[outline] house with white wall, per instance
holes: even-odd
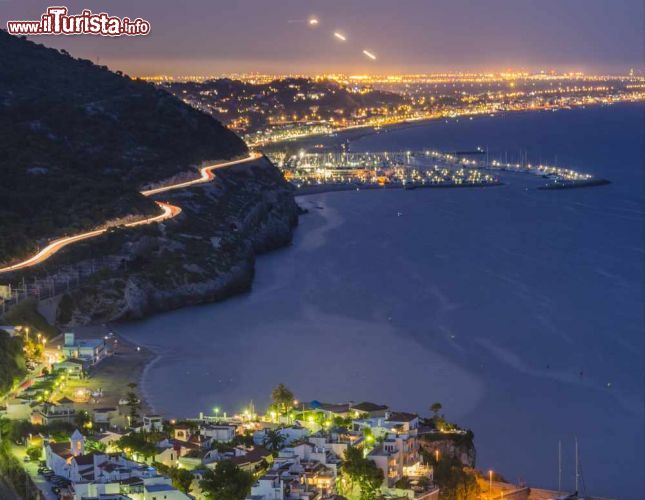
[[[213,440],[217,442],[226,443],[231,442],[235,438],[236,432],[236,425],[220,425],[208,424],[200,427],[200,434]]]
[[[296,425],[292,426],[279,428],[277,430],[284,439],[283,444],[288,445],[296,441],[306,438],[310,433],[309,429]],[[263,445],[267,432],[267,428],[254,432],[253,439],[254,444],[259,445]]]
[[[65,332],[62,350],[63,354],[68,358],[77,359],[82,360],[85,364],[90,366],[99,362],[107,356],[107,349],[105,340],[101,338],[93,339],[77,339],[73,332]]]

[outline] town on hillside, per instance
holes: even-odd
[[[25,498],[99,499],[267,499],[395,499],[474,498],[486,493],[527,489],[503,484],[475,470],[473,434],[445,420],[440,403],[431,404],[426,417],[372,402],[329,403],[318,401],[301,401],[282,383],[272,391],[270,406],[262,414],[251,404],[241,412],[230,414],[218,406],[191,419],[177,420],[150,413],[134,382],[112,386],[101,370],[125,354],[125,341],[112,333],[94,338],[69,332],[51,339],[26,327],[2,326],[3,335],[22,342],[26,371],[3,396],[0,425],[2,435],[1,464],[16,480],[13,488]]]

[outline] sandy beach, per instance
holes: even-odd
[[[141,413],[149,413],[151,409],[143,395],[141,388],[141,379],[147,365],[155,358],[155,354],[147,348],[136,345],[122,337],[109,325],[91,325],[74,328],[76,339],[105,338],[111,354],[89,370],[89,375],[81,380],[70,380],[59,394],[60,398],[67,397],[77,402],[77,408],[88,410],[94,410],[98,408],[118,407],[119,400],[123,399],[130,390],[128,383],[137,383],[136,391],[141,401]],[[63,333],[50,341],[50,346],[55,347],[63,344]],[[86,394],[102,391],[102,396],[97,398],[83,397],[78,398],[80,393]]]

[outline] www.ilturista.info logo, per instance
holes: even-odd
[[[7,21],[7,30],[10,34],[19,35],[96,35],[116,37],[121,36],[137,36],[150,34],[151,25],[148,21],[140,18],[132,19],[125,17],[121,18],[110,15],[104,12],[94,13],[86,9],[77,15],[69,15],[67,7],[59,6],[47,7],[47,11],[43,13],[40,20],[17,20]]]

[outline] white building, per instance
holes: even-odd
[[[276,429],[284,439],[283,444],[287,445],[305,438],[311,433],[308,429],[296,425],[294,426],[287,427]],[[255,445],[263,445],[267,433],[267,429],[263,429],[253,434],[253,440]]]
[[[147,479],[144,480],[143,493],[141,500],[191,500],[191,497],[190,497],[173,487],[170,479],[168,478],[159,476],[159,477]],[[135,495],[130,495],[134,500],[138,500]]]
[[[62,347],[63,354],[68,358],[79,359],[90,365],[94,365],[104,358],[107,354],[106,345],[104,339],[92,339],[76,340],[74,332],[68,332],[64,334],[64,343]]]
[[[214,441],[225,443],[231,442],[235,438],[236,432],[236,426],[232,425],[206,425],[200,428],[200,433],[204,436],[210,438]]]
[[[402,412],[392,412],[387,410],[382,417],[376,417],[353,420],[353,426],[356,431],[364,432],[368,431],[375,438],[382,439],[382,443],[371,451],[367,456],[384,472],[384,486],[391,487],[399,480],[405,477],[418,477],[422,475],[432,479],[432,470],[422,465],[420,460],[418,434],[419,419],[417,414]]]
[[[173,487],[170,479],[162,476],[154,476],[156,477],[145,478],[140,481],[119,481],[99,483],[95,482],[79,483],[75,483],[73,487],[74,496],[75,500],[102,498],[113,500],[113,498],[133,500],[189,500],[192,498]],[[126,494],[122,494],[125,490]]]
[[[29,419],[32,412],[32,408],[30,402],[24,399],[17,398],[8,400],[6,404],[6,418],[13,420],[24,420]]]
[[[151,432],[158,432],[163,431],[163,418],[159,415],[144,415],[143,418],[143,425],[142,429],[146,432],[150,433]]]
[[[252,487],[250,496],[247,497],[247,500],[284,500],[285,498],[284,484],[278,474],[273,473],[267,474],[260,478],[258,480]]]
[[[47,466],[57,475],[69,478],[69,474],[72,458],[83,455],[85,450],[85,440],[78,430],[75,430],[71,437],[69,442],[54,443],[46,442],[44,444],[45,458]]]

